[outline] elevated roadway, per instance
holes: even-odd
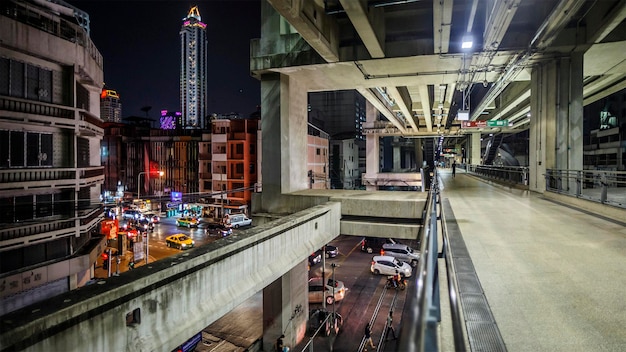
[[[275,321],[278,326],[290,320],[290,313],[300,307],[308,305],[306,263],[309,255],[342,233],[363,236],[391,236],[416,240],[419,230],[427,193],[414,192],[322,191],[296,191],[290,198],[317,197],[314,201],[317,205],[257,226],[220,240],[150,264],[80,289],[3,316],[0,323],[2,350],[18,350],[45,351],[56,350],[75,351],[84,350],[84,345],[75,343],[88,336],[92,350],[131,350],[140,351],[172,350],[194,334],[217,320],[258,292],[281,281],[269,296],[283,297],[277,302],[264,302],[264,319]],[[301,325],[303,335],[308,316],[304,315],[292,323]],[[270,323],[263,327],[268,331],[276,330]],[[290,280],[280,279],[291,271]]]

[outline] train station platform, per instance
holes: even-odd
[[[623,222],[609,219],[554,202],[538,193],[501,186],[458,171],[453,178],[449,170],[444,169],[440,171],[442,203],[449,202],[448,220],[455,222],[457,230],[465,244],[492,316],[507,351],[626,351],[626,301],[624,297],[626,258],[626,216]],[[463,307],[467,328],[472,312]],[[470,344],[475,337],[469,331]]]

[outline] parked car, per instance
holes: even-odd
[[[392,256],[400,260],[409,264],[413,267],[415,267],[419,261],[420,255],[417,251],[406,245],[400,244],[384,244],[383,247],[382,254],[385,255]]]
[[[325,257],[328,258],[333,258],[337,256],[339,252],[338,253],[338,249],[336,246],[330,245],[327,244],[325,247]],[[317,251],[318,252],[321,254],[324,252],[324,248],[322,248]]]
[[[194,247],[194,241],[188,236],[184,234],[177,234],[166,237],[166,245],[169,247],[179,248],[180,250],[187,249]]]
[[[190,228],[193,227],[198,227],[198,220],[192,217],[180,217],[182,218],[178,218],[176,221],[177,226],[186,227]]]
[[[319,277],[309,279],[308,285],[309,297],[309,303],[321,303],[325,300],[327,305],[332,305],[336,301],[341,301],[345,296],[346,289],[343,282],[341,281],[329,279],[325,285],[323,282],[323,278]],[[333,293],[333,288],[334,290],[334,296]]]
[[[248,218],[245,214],[227,214],[224,219],[226,225],[227,225],[231,226],[236,229],[240,227],[246,226],[250,226],[252,222],[252,220]]]
[[[153,223],[154,224],[160,223],[160,217],[156,214],[153,212],[144,212],[143,215],[143,217],[147,219]]]
[[[361,242],[361,250],[370,254],[373,253],[380,253],[382,249],[383,244],[389,243],[392,244],[399,243],[395,239],[389,238],[368,237],[364,237]]]
[[[232,234],[232,228],[220,223],[207,223],[205,230],[205,234],[212,236],[218,236],[225,237]]]
[[[139,210],[129,209],[125,211],[124,210],[122,217],[124,219],[136,220],[140,218],[141,214],[141,213]]]
[[[370,269],[372,273],[379,275],[395,275],[397,271],[401,276],[406,277],[410,277],[412,274],[412,267],[408,264],[398,260],[397,258],[390,256],[374,256],[372,260]]]
[[[311,267],[321,262],[322,260],[321,253],[319,252],[315,252],[311,254],[308,259],[309,260],[309,264]]]

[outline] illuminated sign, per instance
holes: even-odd
[[[462,121],[461,124],[462,128],[482,128],[487,127],[487,122],[485,121]]]
[[[120,98],[117,92],[113,90],[103,89],[101,92],[101,99],[104,99],[108,97],[112,98],[116,98],[118,99]]]
[[[469,120],[469,111],[467,110],[459,110],[457,116],[457,120],[465,121]]]

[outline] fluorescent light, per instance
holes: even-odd
[[[469,49],[473,47],[473,39],[471,35],[464,35],[462,39],[462,48],[465,49]]]

